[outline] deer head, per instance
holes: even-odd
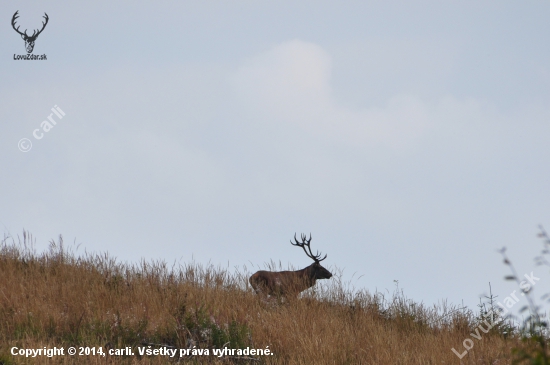
[[[314,263],[308,267],[310,274],[310,278],[314,280],[321,279],[328,279],[332,277],[332,273],[330,272],[319,263],[326,259],[327,255],[322,258],[318,251],[315,255],[312,252],[310,246],[311,238],[312,240],[311,233],[308,241],[307,236],[304,234],[301,235],[301,241],[303,242],[298,242],[295,234],[294,238],[295,244],[291,240],[290,242],[292,245],[300,247],[303,249],[307,256],[314,260]]]
[[[45,14],[45,22],[41,23],[43,24],[42,29],[38,30],[34,30],[32,35],[30,37],[27,33],[27,30],[24,32],[19,31],[19,25],[16,29],[16,20],[19,16],[17,10],[12,18],[12,26],[15,31],[20,34],[22,38],[25,42],[25,45],[27,53],[32,53],[34,47],[35,41],[38,36],[44,29],[48,22],[49,18],[46,12]]]

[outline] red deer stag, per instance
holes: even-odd
[[[333,275],[319,263],[328,256],[326,255],[321,259],[319,252],[314,256],[310,248],[311,236],[307,241],[307,236],[302,233],[301,238],[302,242],[298,242],[295,234],[294,239],[295,243],[290,241],[291,244],[302,248],[308,257],[314,260],[314,263],[303,269],[295,271],[283,271],[279,272],[265,271],[259,271],[253,274],[249,280],[250,284],[257,294],[261,294],[278,297],[297,297],[299,293],[315,285],[317,279],[329,279]]]

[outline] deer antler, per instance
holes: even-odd
[[[46,12],[44,17],[43,15],[43,18],[45,18],[45,22],[41,22],[43,23],[43,26],[41,30],[36,33],[36,36],[33,31],[33,36],[30,37],[36,37],[43,31],[46,26],[48,22],[49,18]]]
[[[26,37],[26,31],[25,29],[25,33],[20,32],[19,30],[19,26],[16,28],[15,26],[16,20],[19,16],[18,15],[18,11],[16,11],[13,16],[12,19],[12,25],[13,29],[21,35],[25,35]]]
[[[45,22],[42,22],[43,26],[38,32],[38,30],[34,30],[32,35],[30,37],[27,33],[27,29],[26,28],[24,33],[23,33],[19,31],[20,26],[19,25],[16,29],[16,19],[19,18],[18,11],[16,11],[12,18],[12,26],[15,31],[26,38],[27,39],[36,39],[41,32],[43,31],[47,24],[49,20],[47,13],[44,14],[46,15],[42,17],[45,18]]]
[[[314,260],[316,262],[318,262],[322,261],[327,258],[326,254],[321,260],[320,258],[321,254],[319,254],[318,250],[316,255],[313,254],[310,247],[310,243],[312,238],[310,232],[310,236],[309,240],[307,240],[307,236],[305,234],[301,234],[301,238],[302,242],[298,242],[296,236],[296,232],[294,238],[295,243],[294,244],[291,240],[290,243],[295,246],[302,247],[307,256]],[[306,246],[307,248],[309,250],[306,250]]]

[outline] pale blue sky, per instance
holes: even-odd
[[[5,234],[18,235],[25,228],[34,234],[41,249],[60,234],[91,252],[107,251],[121,260],[157,259],[190,261],[235,266],[252,263],[261,267],[271,259],[302,268],[311,261],[288,242],[295,232],[313,233],[313,247],[329,255],[324,266],[344,269],[344,279],[366,290],[392,291],[396,279],[409,297],[430,304],[442,299],[474,306],[491,281],[495,293],[505,298],[515,287],[501,279],[508,273],[495,249],[507,246],[521,273],[530,272],[541,242],[535,237],[538,223],[550,227],[550,104],[549,2],[475,1],[277,2],[270,5],[253,1],[117,2],[3,1],[0,6],[0,167],[0,222]],[[48,61],[14,61],[13,54],[25,54],[24,42],[9,24],[16,9],[22,28],[38,28],[46,11],[50,22],[36,41],[34,54],[47,54]],[[31,135],[57,104],[67,115],[39,141]],[[550,274],[537,267],[542,279],[535,290],[550,291]],[[17,148],[20,138],[30,138],[34,147],[24,154]]]

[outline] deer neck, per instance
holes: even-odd
[[[314,285],[315,285],[316,281],[315,272],[313,265],[311,265],[299,271],[303,272],[302,273],[302,276],[306,281],[309,286],[310,287]]]

